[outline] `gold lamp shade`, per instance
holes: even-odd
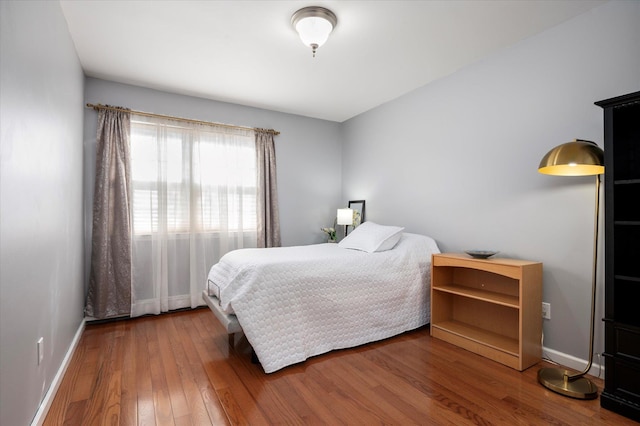
[[[576,140],[558,146],[549,151],[542,159],[539,166],[538,171],[543,174],[565,176],[577,176],[598,175],[604,173],[604,151],[593,142],[589,141],[576,139]]]

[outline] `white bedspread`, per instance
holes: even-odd
[[[430,317],[429,291],[431,254],[440,252],[435,242],[431,237],[405,233],[394,249],[378,253],[368,253],[341,248],[336,244],[330,244],[264,249],[240,249],[226,254],[210,271],[208,278],[218,286],[221,306],[228,313],[234,312],[265,371],[269,373],[319,354],[383,339],[428,324]]]

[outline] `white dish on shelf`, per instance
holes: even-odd
[[[465,253],[475,258],[482,259],[486,259],[500,252],[498,251],[482,250],[465,250]]]

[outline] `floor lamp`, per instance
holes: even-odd
[[[555,147],[544,156],[539,165],[538,172],[545,174],[563,176],[579,176],[596,175],[596,195],[594,228],[591,315],[589,350],[589,360],[585,370],[579,373],[573,373],[568,370],[560,368],[541,368],[538,373],[538,381],[547,388],[563,395],[579,399],[595,399],[597,395],[597,387],[584,375],[590,370],[593,360],[594,323],[595,311],[596,285],[597,253],[600,188],[600,174],[604,173],[604,151],[593,142],[582,140],[576,140]]]

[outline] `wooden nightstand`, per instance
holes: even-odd
[[[464,254],[445,253],[432,255],[431,294],[431,335],[521,371],[540,361],[542,352],[541,344],[542,326],[541,308],[542,298],[542,263],[502,258],[476,259]]]

